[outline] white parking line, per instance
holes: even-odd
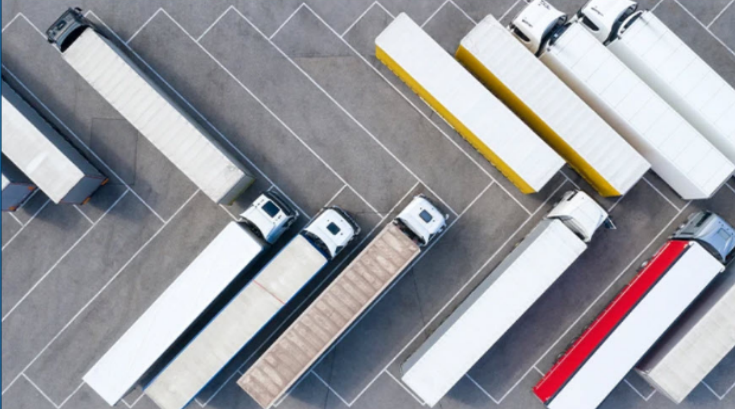
[[[445,0],[427,19],[419,26],[422,28],[432,20],[446,5],[449,1],[450,0]]]
[[[19,220],[17,216],[15,216],[14,212],[7,212],[8,215],[13,219],[22,227],[23,227],[24,223],[23,223]]]
[[[314,371],[310,369],[309,373],[315,377],[318,380],[335,396],[345,405],[348,407],[351,407],[351,404],[349,403],[341,396],[325,381]]]
[[[426,403],[412,391],[401,381],[394,376],[390,371],[386,370],[385,373],[392,379],[403,389],[415,400],[420,404],[423,406],[426,406]]]
[[[85,383],[83,380],[68,397],[62,401],[63,402],[59,405],[59,409],[60,408],[64,407],[67,402],[80,390]],[[75,409],[77,408],[73,408],[71,409]]]
[[[22,375],[25,380],[32,385],[32,387],[36,389],[39,394],[43,396],[52,406],[58,409],[59,407],[58,405],[54,403],[42,389],[26,375],[23,373]]]
[[[2,32],[4,32],[8,27],[14,23],[16,19],[20,17],[23,14],[19,12],[4,26],[2,28]]]
[[[127,267],[167,226],[169,222],[164,222],[159,228],[123,265],[98,291],[64,326],[19,373],[0,394],[4,395],[7,391],[27,369],[31,367],[37,360],[61,335],[99,296]],[[174,216],[180,213],[186,206],[201,190],[198,190],[193,194],[174,212]]]
[[[324,206],[325,207],[329,206],[347,187],[347,185],[343,185],[326,203]]]
[[[731,0],[714,18],[710,23],[706,25],[707,29],[708,29],[722,16],[735,1],[735,0]]]
[[[500,400],[495,399],[488,391],[484,388],[473,378],[467,373],[465,376],[471,383],[475,385],[476,388],[493,402],[496,404],[500,404],[502,401],[502,399]]]
[[[483,173],[491,180],[497,183],[500,188],[517,204],[530,215],[532,213],[512,194],[501,184],[481,165],[464,149],[419,108],[389,80],[368,61],[348,42],[344,38],[340,37],[343,43],[359,58],[380,77],[400,96],[407,102],[437,130],[468,159]],[[323,24],[334,34],[339,37],[340,35],[326,23],[324,19],[306,4],[301,5],[306,8]],[[379,2],[375,2],[369,9],[375,5],[379,6],[390,16],[394,18]]]
[[[449,4],[450,3],[462,14],[470,21],[475,25],[479,24],[466,12],[452,0],[449,0]]]
[[[500,21],[504,20],[503,19],[509,15],[509,13],[513,11],[513,9],[523,0],[516,0],[511,7],[507,10],[496,20]]]
[[[679,0],[672,0],[678,5],[690,16],[703,28],[718,42],[733,55],[735,56],[735,51],[729,47],[726,43],[717,36],[702,22],[692,13],[685,7],[681,4]]]
[[[271,39],[295,16],[299,9],[299,7],[297,7],[287,18],[268,38]],[[197,39],[197,43],[204,35],[203,33],[203,35],[198,38]],[[223,13],[222,17],[223,15],[227,14],[228,10],[227,10]],[[215,21],[214,25],[219,21]]]
[[[642,179],[644,181],[655,191],[667,202],[675,209],[678,211],[680,210],[669,198],[654,185],[644,176]]]
[[[136,31],[132,34],[128,40],[124,41],[126,45],[130,43],[149,23],[153,20],[157,13],[153,13]],[[88,10],[85,14],[85,17],[89,12]]]
[[[97,222],[93,222],[91,226],[71,245],[47,271],[13,306],[2,318],[3,323],[10,315],[43,281],[76,247],[96,226],[127,194],[130,190],[126,190],[105,212],[98,220]]]
[[[72,206],[88,221],[88,222],[93,225],[96,223],[80,209],[80,207],[75,204],[75,205]]]
[[[655,393],[655,389],[653,393],[652,393],[647,397],[626,379],[623,379],[624,383],[631,389],[633,390],[635,394],[639,396],[643,401],[648,401],[648,399]]]
[[[725,185],[731,192],[735,193],[735,187],[731,186],[729,183],[725,183]]]
[[[5,245],[3,245],[0,251],[4,251],[19,235],[36,217],[51,201],[48,198],[46,201],[31,217],[8,241]]]
[[[379,2],[375,1],[358,16],[356,20],[351,23],[343,32],[343,33],[339,35],[342,39],[358,22],[360,22],[364,16]],[[293,13],[295,14],[301,7],[300,7]],[[270,37],[272,38],[271,39],[275,36],[275,32],[274,35]]]

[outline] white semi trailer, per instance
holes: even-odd
[[[357,236],[359,228],[343,210],[335,207],[325,209],[274,257],[216,316],[152,381],[145,389],[146,394],[162,409],[180,409],[186,406],[213,377],[270,322],[283,307]]]
[[[532,0],[513,21],[509,29],[530,50],[649,161],[653,170],[684,199],[702,199],[711,197],[730,177],[735,170],[735,165],[663,99],[589,32],[578,20],[567,22],[567,16],[543,0]]]
[[[218,143],[212,135],[199,124],[138,67],[126,53],[107,38],[88,20],[81,13],[81,9],[69,9],[47,30],[48,41],[56,45],[66,62],[99,93],[129,122],[214,202],[221,204],[230,204],[253,183],[254,179],[242,165]]]
[[[578,12],[578,17],[586,28],[614,54],[675,109],[730,160],[735,162],[735,89],[729,84],[660,20],[649,10],[639,10],[636,2],[625,0],[591,0]]]
[[[292,387],[369,306],[419,255],[424,247],[432,241],[446,226],[446,218],[426,197],[418,196],[389,224],[368,245],[246,372],[237,382],[262,408],[269,408]]]
[[[182,335],[243,271],[259,257],[296,220],[297,214],[275,194],[266,191],[241,215],[240,220],[231,222],[219,233],[160,296],[97,362],[82,379],[111,406],[115,405],[151,368],[175,343]]]
[[[3,79],[2,84],[2,153],[56,204],[85,204],[95,190],[107,182],[107,178],[103,175],[47,121]]]
[[[699,298],[640,362],[636,365],[636,371],[653,387],[676,403],[681,403],[704,379],[735,347],[735,263],[731,263],[725,272]]]
[[[430,406],[434,406],[472,367],[520,318],[530,308],[585,250],[594,233],[601,225],[609,223],[608,214],[588,195],[580,191],[570,191],[486,279],[474,290],[401,367],[403,382]]]
[[[8,159],[3,154],[1,162],[2,172],[2,211],[15,211],[30,195],[37,187]]]
[[[624,194],[636,184],[650,168],[650,164],[624,139],[562,81],[520,43],[492,15],[488,15],[463,38],[456,53],[457,59],[532,129],[552,147],[593,187],[603,196],[619,196]]]

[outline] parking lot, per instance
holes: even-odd
[[[406,12],[452,54],[463,36],[488,13],[507,23],[523,5],[523,0],[346,0],[214,0],[79,0],[2,1],[2,62],[11,82],[111,180],[84,206],[56,206],[39,191],[15,214],[2,213],[2,407],[9,409],[99,409],[108,407],[81,378],[227,223],[235,218],[263,190],[278,190],[300,210],[299,228],[326,205],[338,205],[355,216],[363,232],[356,245],[344,253],[199,394],[189,408],[254,408],[258,407],[234,382],[266,345],[413,195],[424,192],[449,215],[449,228],[391,287],[279,404],[277,408],[417,408],[423,405],[400,381],[400,365],[549,210],[563,192],[577,187],[594,193],[574,171],[565,167],[540,193],[524,196],[374,57],[374,38],[401,12]],[[443,408],[544,408],[530,390],[564,349],[594,318],[687,216],[699,209],[711,209],[735,224],[735,178],[708,201],[685,202],[650,171],[624,198],[597,198],[610,212],[617,229],[601,231],[582,256],[439,404]],[[59,52],[45,41],[45,29],[69,6],[77,6],[130,50],[134,58],[252,171],[258,181],[232,206],[216,206],[63,61]],[[735,87],[735,6],[732,0],[643,0],[641,5],[649,8]],[[680,406],[719,409],[735,408],[735,355],[733,351]],[[632,372],[603,404],[606,409],[676,407]],[[138,386],[115,407],[143,409],[156,408]],[[550,0],[568,13],[578,10],[584,0]]]

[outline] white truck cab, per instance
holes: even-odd
[[[555,8],[545,0],[536,0],[528,4],[511,23],[509,27],[510,31],[533,53],[537,56],[541,54],[546,43],[554,33],[555,29],[559,27],[563,27],[567,20],[566,14],[560,11]]]
[[[581,191],[569,191],[564,194],[561,201],[550,211],[546,217],[548,219],[557,219],[561,221],[571,230],[581,238],[586,243],[590,242],[596,230],[603,224],[608,228],[612,227],[612,223],[607,212],[587,194]]]
[[[276,194],[272,192],[264,192],[255,200],[247,210],[240,215],[242,221],[249,225],[254,232],[265,241],[271,244],[275,243],[278,239],[292,224],[297,219],[298,215],[290,206],[286,205],[282,199]]]
[[[605,44],[612,40],[618,35],[619,31],[623,30],[643,12],[641,11],[636,12],[638,7],[637,3],[629,0],[590,0],[578,12],[577,17],[599,41]]]
[[[415,197],[401,213],[396,217],[394,222],[402,227],[403,230],[409,229],[409,234],[421,247],[425,246],[446,228],[446,218],[434,204],[429,199],[422,195]]]
[[[325,256],[330,260],[335,258],[360,232],[360,228],[348,214],[338,207],[330,207],[326,208],[315,217],[310,224],[303,229],[302,234],[306,237],[317,247],[326,253]]]

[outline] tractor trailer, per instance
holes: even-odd
[[[402,12],[375,40],[377,58],[387,66],[480,153],[497,168],[525,194],[537,192],[563,167],[563,159],[468,72],[418,25]]]
[[[629,0],[591,0],[577,13],[582,24],[617,57],[692,125],[728,158],[735,163],[735,90],[726,81],[650,11],[638,9],[637,3]]]
[[[240,351],[271,321],[282,308],[359,234],[359,228],[347,213],[336,207],[330,207],[323,210],[262,269],[207,325],[145,388],[146,394],[162,409],[180,409],[186,406],[225,366]]]
[[[440,400],[521,317],[548,289],[586,249],[596,230],[603,224],[609,224],[608,213],[582,191],[571,191],[564,194],[563,198],[488,277],[474,290],[401,367],[403,382],[430,406],[435,406]]]
[[[29,197],[31,193],[35,191],[36,187],[12,162],[3,155],[1,160],[2,174],[2,211],[14,211],[24,203]]]
[[[720,217],[710,212],[700,212],[692,215],[649,261],[644,265],[640,271],[572,344],[535,386],[533,390],[537,397],[551,409],[593,409],[599,406],[636,364],[687,308],[725,268],[724,264],[732,255],[735,244],[735,230]]]
[[[47,30],[48,40],[58,48],[66,62],[101,95],[114,108],[200,189],[217,204],[230,204],[253,183],[254,179],[242,165],[218,143],[212,135],[200,125],[138,67],[126,53],[112,42],[91,22],[82,15],[80,9],[69,9]]]
[[[649,163],[624,139],[563,82],[521,44],[492,15],[488,15],[462,40],[456,54],[457,59],[532,129],[552,147],[594,188],[603,196],[619,196],[625,194],[640,180],[650,167]]]
[[[244,374],[237,383],[263,408],[269,408],[303,376],[352,324],[396,279],[421,253],[423,248],[433,240],[446,227],[446,219],[426,197],[420,196],[414,198],[392,223],[388,224],[346,268]]]
[[[513,21],[509,29],[517,38],[621,135],[650,163],[653,170],[681,197],[688,200],[709,198],[728,180],[735,170],[735,165],[663,99],[589,32],[579,20],[567,22],[567,16],[543,0],[532,0]]]
[[[283,232],[295,221],[297,214],[274,193],[267,192],[260,195],[249,208],[241,214],[240,220],[231,222],[219,233],[159,297],[98,361],[82,379],[111,406],[115,405],[150,369],[164,354],[224,291],[264,250],[277,241]]]
[[[2,78],[2,152],[15,166],[56,204],[85,204],[95,191],[108,180],[37,111]],[[5,194],[5,186],[3,182],[3,194]]]

